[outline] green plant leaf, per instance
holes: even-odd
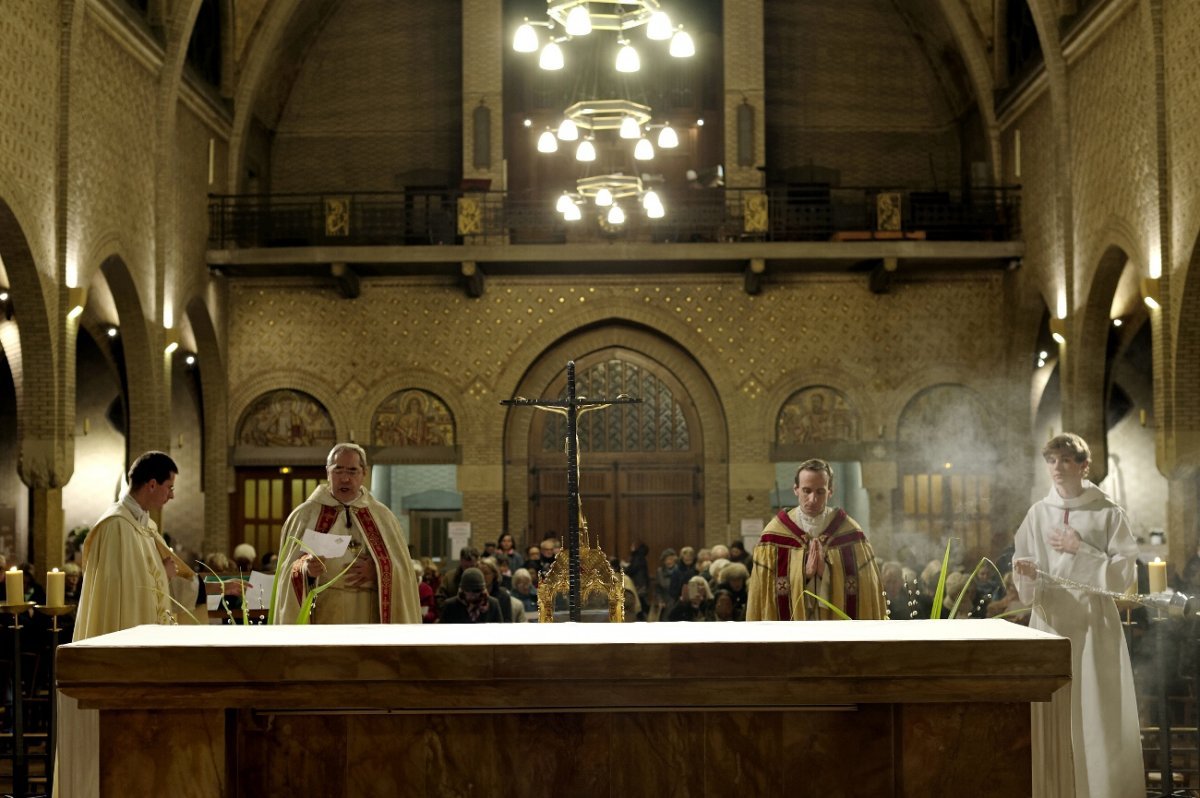
[[[837,607],[825,599],[807,590],[804,590],[804,595],[809,596],[815,599],[827,608],[838,617],[844,620],[853,620],[845,613]]]
[[[947,541],[938,582],[933,599],[930,618],[935,620],[941,618],[941,612],[944,598],[945,588],[945,584],[948,573],[950,551],[952,543],[955,538],[951,538]]]
[[[1002,619],[1027,613],[1032,611],[1032,607],[1025,607],[1004,612],[991,617],[995,619]]]
[[[352,560],[347,566],[332,579],[308,591],[304,599],[296,620],[296,625],[305,625],[309,623],[313,606],[316,596],[333,585],[345,576],[345,574],[355,565],[356,560]]]
[[[1000,584],[1003,584],[1003,576],[997,566],[988,557],[983,557],[977,564],[969,576],[962,589],[956,599],[951,609],[949,617],[954,618],[956,617],[962,597],[966,594],[972,582],[982,566],[986,563],[991,566],[996,573],[1000,580]]]

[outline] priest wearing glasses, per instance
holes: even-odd
[[[363,448],[353,443],[339,443],[330,450],[326,463],[328,482],[319,485],[306,501],[294,509],[284,524],[280,548],[279,578],[275,598],[275,623],[294,623],[308,592],[331,582],[316,598],[310,622],[324,624],[421,623],[416,577],[399,522],[389,508],[376,500],[364,486],[368,462]],[[322,535],[350,537],[343,551],[335,544],[326,546]],[[311,542],[301,546],[307,532]]]

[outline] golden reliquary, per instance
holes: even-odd
[[[624,621],[624,582],[622,574],[614,572],[604,552],[599,547],[592,547],[585,520],[581,518],[580,529],[580,599],[586,612],[589,606],[602,606],[602,601],[590,602],[589,598],[594,596],[607,602],[608,623],[620,623]],[[556,599],[569,597],[569,551],[564,546],[557,554],[554,562],[538,586],[539,623],[554,623]]]

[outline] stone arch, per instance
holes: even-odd
[[[51,518],[31,519],[31,489],[44,498],[48,489],[60,487],[71,477],[71,454],[62,432],[65,426],[63,395],[59,386],[62,358],[73,357],[74,352],[58,352],[60,346],[71,346],[62,335],[60,323],[51,322],[54,317],[25,227],[7,201],[0,197],[0,270],[8,296],[0,305],[0,356],[6,359],[12,382],[13,422],[6,422],[0,449],[4,456],[0,478],[5,502],[15,507],[13,553],[23,560],[31,560],[44,567],[61,563],[62,527]],[[33,520],[36,525],[34,551],[27,551],[25,532]]]
[[[1092,274],[1085,301],[1079,306],[1075,329],[1078,339],[1071,359],[1074,369],[1069,407],[1064,421],[1088,441],[1093,453],[1092,475],[1097,482],[1104,477],[1107,469],[1106,414],[1110,362],[1108,348],[1111,326],[1110,313],[1119,280],[1130,261],[1125,249],[1111,244],[1104,252]]]
[[[59,331],[51,320],[53,316],[24,226],[8,203],[0,198],[0,263],[7,278],[12,318],[0,320],[0,341],[12,372],[17,402],[18,471],[27,486],[57,487],[69,480],[70,467],[56,442],[64,425],[62,395],[57,392],[60,359],[74,354],[58,352]],[[48,379],[26,380],[26,374],[44,374]]]
[[[125,261],[119,255],[111,255],[103,261],[98,272],[92,278],[92,284],[101,279],[111,293],[120,326],[124,364],[121,380],[126,400],[127,433],[126,444],[126,462],[130,453],[165,448],[167,440],[167,426],[163,420],[162,384],[160,380],[163,359],[155,355],[159,336],[152,334],[142,298]]]
[[[1006,508],[994,491],[1001,452],[995,444],[998,425],[979,393],[958,383],[939,383],[921,390],[904,406],[897,428],[897,459],[899,482],[895,498],[897,544],[921,550],[933,542],[939,549],[950,536],[959,539],[971,559],[996,552],[995,540],[1006,528],[1000,519]]]
[[[261,395],[273,390],[288,389],[302,392],[311,396],[328,412],[333,420],[338,440],[346,439],[350,430],[349,421],[354,416],[343,405],[335,391],[317,376],[298,370],[291,371],[273,370],[241,383],[229,398],[229,418],[241,419],[253,402]],[[228,444],[237,446],[237,423],[230,427],[231,436]]]
[[[307,393],[294,389],[280,388],[260,395],[243,411],[235,428],[237,445],[260,447],[281,447],[330,448],[337,441],[332,415],[319,400]]]
[[[814,367],[807,367],[786,372],[764,396],[756,423],[756,429],[775,429],[783,406],[799,391],[809,387],[821,386],[837,391],[849,405],[853,406],[858,414],[862,436],[866,438],[874,437],[867,432],[884,424],[884,413],[879,394],[871,389],[862,378],[861,374],[842,368],[836,364],[829,363]]]
[[[477,408],[463,402],[463,386],[443,375],[424,369],[413,369],[405,368],[399,377],[394,376],[381,380],[369,389],[357,403],[357,409],[351,419],[354,429],[374,430],[374,419],[379,407],[399,391],[407,389],[420,389],[434,396],[445,405],[454,422],[456,445],[473,428],[479,426],[475,420]],[[364,441],[370,437],[368,433],[363,435]]]
[[[449,407],[438,395],[420,388],[405,388],[393,393],[375,408],[370,427],[370,442],[372,446],[453,446],[457,443],[455,418]]]
[[[705,539],[714,542],[725,539],[730,516],[728,474],[729,433],[723,406],[707,372],[692,354],[667,335],[624,319],[608,319],[607,323],[582,326],[545,347],[528,367],[509,395],[537,397],[562,370],[568,360],[577,359],[583,354],[613,347],[623,347],[652,359],[675,376],[689,390],[704,441],[703,466]],[[529,471],[524,466],[531,456],[528,447],[534,411],[526,409],[507,409],[498,407],[497,421],[503,432],[504,485],[509,507],[508,530],[522,531],[528,524]],[[760,504],[766,504],[769,486],[764,484]]]
[[[225,365],[219,341],[208,306],[202,298],[194,297],[186,306],[186,318],[195,339],[202,406],[201,419],[203,434],[202,472],[200,476],[204,493],[204,551],[228,550],[229,508],[228,495],[230,491],[227,462],[228,406]]]
[[[1170,450],[1165,460],[1165,473],[1172,474],[1178,471],[1194,472],[1200,468],[1200,370],[1197,366],[1200,362],[1200,233],[1193,243],[1186,268],[1172,275],[1173,288],[1176,284],[1178,313],[1175,317],[1175,342],[1171,372],[1174,376],[1173,384],[1168,385],[1156,380],[1156,394],[1164,394],[1157,403],[1169,409],[1170,429],[1162,431]],[[1161,330],[1164,325],[1158,324],[1155,331]]]
[[[897,425],[897,440],[901,448],[901,458],[925,459],[930,466],[959,462],[976,467],[991,467],[997,460],[995,431],[997,427],[994,417],[986,402],[977,392],[960,383],[940,383],[926,387],[911,398],[900,413]]]
[[[858,443],[863,439],[862,418],[858,408],[839,389],[826,385],[809,385],[793,392],[779,408],[774,425],[776,445],[801,445],[827,443]]]

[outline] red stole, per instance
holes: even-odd
[[[391,559],[383,540],[382,535],[368,507],[352,509],[357,517],[378,568],[380,613],[381,623],[391,623],[391,604],[393,584]],[[321,533],[328,533],[339,515],[339,508],[327,505],[322,505],[314,530]],[[298,601],[303,599],[305,573],[293,573],[293,587]]]
[[[796,538],[770,533],[762,534],[760,542],[778,546],[776,572],[776,598],[779,620],[792,620],[789,570],[790,556],[793,549],[808,548],[814,539],[790,518],[787,510],[781,510],[776,517]],[[825,548],[846,546],[866,540],[862,530],[853,529],[841,534],[834,534],[848,516],[843,509],[839,508],[829,524],[816,538]],[[857,618],[857,584],[858,567],[857,558],[851,553],[842,556],[845,579],[845,606],[841,609],[852,618]]]

